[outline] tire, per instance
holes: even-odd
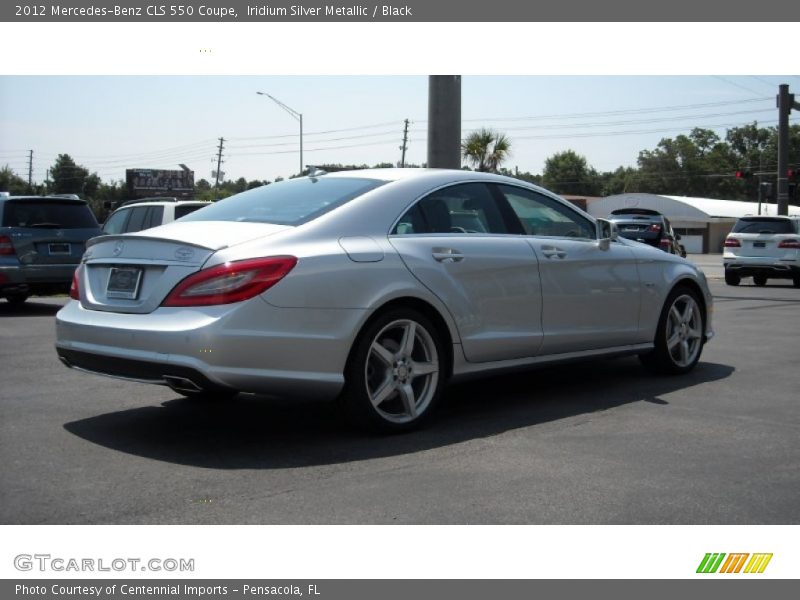
[[[796,288],[800,288],[800,277],[794,277],[793,280],[793,286]]]
[[[704,344],[705,319],[703,314],[702,303],[696,291],[686,286],[677,286],[668,296],[661,313],[657,327],[653,351],[639,356],[643,365],[653,371],[664,374],[684,374],[692,370],[699,360]]]
[[[753,277],[753,281],[756,286],[762,287],[766,285],[768,278],[764,275],[754,275]]]
[[[8,303],[14,306],[20,306],[26,302],[29,297],[29,294],[10,294],[5,297]]]
[[[727,285],[735,286],[739,285],[741,281],[741,277],[738,275],[733,273],[726,269],[725,272],[725,281]]]
[[[412,309],[399,308],[387,311],[368,323],[355,343],[345,370],[345,386],[341,399],[349,419],[359,427],[381,432],[400,432],[415,429],[429,419],[441,397],[447,371],[446,354],[438,331],[427,317]]]

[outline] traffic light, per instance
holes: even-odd
[[[738,179],[747,179],[752,178],[753,175],[751,171],[741,170],[737,170],[735,173],[735,177]]]

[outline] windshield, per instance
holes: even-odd
[[[235,221],[258,222],[296,226],[312,220],[385,183],[377,180],[354,178],[327,178],[323,176],[318,178],[305,177],[267,185],[232,196],[182,218],[182,221]]]
[[[794,233],[791,221],[787,219],[761,218],[745,218],[739,220],[735,225],[732,231],[734,233],[752,233],[789,234]]]
[[[15,201],[11,200],[4,204],[2,225],[8,227],[76,229],[85,228],[97,228],[98,224],[89,207],[84,203],[53,200],[23,200]]]

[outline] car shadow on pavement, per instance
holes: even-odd
[[[438,415],[422,430],[400,435],[379,436],[350,429],[340,418],[334,403],[267,398],[245,395],[218,404],[182,399],[169,400],[158,406],[137,408],[105,414],[65,424],[65,429],[80,438],[116,451],[166,462],[217,469],[278,469],[344,463],[412,453],[496,435],[521,428],[536,427],[578,416],[590,417],[636,402],[655,403],[655,410],[671,410],[663,395],[729,377],[735,370],[731,366],[701,362],[691,374],[678,377],[660,377],[647,374],[634,359],[628,358],[552,368],[490,378],[449,387]]]
[[[9,317],[30,317],[53,316],[63,307],[63,303],[58,303],[38,302],[34,300],[29,300],[22,304],[16,305],[0,299],[0,318]]]

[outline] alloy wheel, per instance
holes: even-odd
[[[666,323],[666,346],[670,357],[676,366],[683,368],[692,364],[696,359],[702,347],[703,325],[701,310],[695,298],[688,294],[682,294],[675,299],[668,312]]]
[[[384,326],[372,340],[365,365],[366,392],[374,410],[385,420],[397,424],[409,423],[420,417],[427,409],[436,395],[440,373],[440,359],[435,342],[426,328],[416,321],[409,319],[397,319]]]

